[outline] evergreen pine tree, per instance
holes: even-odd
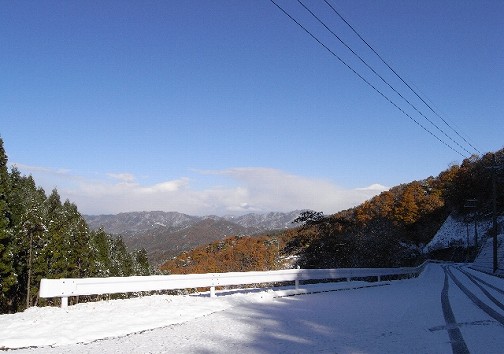
[[[86,222],[78,211],[76,205],[67,200],[63,205],[63,210],[65,218],[66,229],[65,242],[70,247],[66,247],[66,256],[67,268],[71,277],[84,277],[92,272],[90,270],[91,264],[91,258],[92,254],[90,244],[90,234]]]
[[[7,157],[3,145],[3,141],[0,137],[0,313],[11,311],[13,306],[12,299],[13,289],[17,282],[17,277],[14,269],[12,245],[12,241],[11,216],[8,203],[9,185],[9,176],[7,166]]]
[[[137,275],[149,275],[151,274],[149,261],[148,262],[147,252],[143,247],[142,249],[134,251],[132,254],[134,261],[134,274]]]
[[[45,244],[44,239],[46,236],[42,212],[42,207],[46,197],[43,189],[37,189],[34,181],[32,177],[22,177],[19,171],[14,167],[10,174],[10,189],[9,202],[11,213],[11,217],[13,224],[13,236],[14,240],[13,245],[15,270],[19,280],[16,286],[15,297],[16,308],[19,309],[30,306],[36,299],[40,277],[37,282],[32,275],[33,265],[41,261],[38,257],[40,251]]]
[[[44,203],[44,222],[47,228],[47,234],[46,245],[41,251],[41,257],[42,261],[38,264],[37,272],[44,274],[48,278],[61,278],[67,276],[65,260],[66,253],[65,236],[65,226],[60,197],[56,189],[54,189]]]
[[[93,261],[91,265],[92,276],[101,277],[106,277],[111,276],[110,271],[112,265],[110,255],[110,246],[109,237],[102,228],[98,230],[91,232],[90,237],[90,243]]]
[[[112,276],[130,276],[134,274],[133,263],[132,255],[128,252],[124,243],[121,237],[114,237],[110,239],[110,255],[112,263],[112,268],[110,271]]]
[[[90,231],[83,217],[77,210],[77,206],[69,201],[61,202],[58,192],[55,188],[48,197],[42,188],[37,188],[32,176],[25,177],[14,167],[9,174],[7,166],[7,157],[0,137],[0,313],[19,311],[39,303],[38,292],[41,278],[66,278],[73,277],[150,275],[150,267],[145,249],[129,254],[122,239],[107,234],[102,230]]]

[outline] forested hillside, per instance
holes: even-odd
[[[8,160],[0,138],[0,313],[15,312],[45,301],[38,298],[38,287],[42,278],[106,276],[123,276],[149,274],[150,269],[145,250],[129,253],[121,238],[113,237],[100,230],[91,232],[75,204],[67,200],[62,203],[56,188],[47,196],[43,190],[37,187],[32,177],[22,176],[16,168],[8,169]]]
[[[502,212],[504,204],[504,194],[499,177],[504,156],[504,149],[493,154],[489,153],[481,157],[475,156],[465,160],[461,165],[452,165],[437,176],[393,187],[357,207],[328,216],[313,211],[302,213],[298,219],[302,225],[295,229],[288,230],[272,235],[264,235],[259,239],[251,238],[229,239],[224,243],[216,243],[187,252],[164,264],[161,268],[174,273],[185,272],[184,268],[200,272],[228,270],[259,270],[281,268],[287,264],[298,265],[303,268],[366,267],[408,266],[421,262],[426,256],[421,251],[422,246],[429,242],[449,214],[464,218],[489,218],[493,208],[493,181],[496,176],[496,211]],[[250,249],[267,247],[261,252],[250,252],[249,258],[231,256],[233,248]],[[474,208],[469,209],[464,207],[469,199],[477,201]],[[222,269],[215,265],[223,265]]]
[[[261,271],[276,269],[280,267],[279,249],[281,240],[273,236],[250,236],[240,237],[236,236],[213,242],[205,246],[200,246],[189,252],[183,252],[179,255],[166,262],[161,266],[161,270],[169,271],[172,274],[191,274],[196,273],[246,271],[256,270]]]
[[[118,235],[122,237],[128,249],[145,249],[151,264],[159,264],[170,258],[178,255],[182,252],[231,236],[255,235],[274,230],[285,229],[295,227],[292,222],[298,215],[300,211],[282,212],[270,212],[265,214],[253,213],[237,216],[231,215],[217,216],[213,215],[201,216],[193,216],[176,212],[152,211],[144,211],[140,212],[128,212],[115,215],[83,215],[91,229],[96,230],[102,228],[107,232]]]

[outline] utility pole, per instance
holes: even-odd
[[[477,214],[475,212],[474,221],[474,225],[475,229],[474,230],[474,242],[475,248],[477,251],[478,247],[478,232],[477,228],[478,228]]]
[[[492,178],[492,195],[493,217],[492,215],[493,227],[492,233],[493,239],[493,271],[494,273],[498,270],[497,249],[498,244],[497,241],[498,230],[497,217],[497,197],[496,178],[497,166],[495,154],[493,154]]]
[[[498,166],[495,153],[492,153],[492,166],[487,167],[487,169],[491,169],[492,173],[492,223],[493,223],[491,232],[493,240],[493,273],[496,273],[498,266],[497,249],[498,251],[498,240],[497,238],[499,233],[497,219],[497,172],[503,170],[503,165]]]
[[[471,209],[473,209],[474,233],[474,246],[476,250],[478,246],[477,221],[477,216],[476,218],[477,212],[477,199],[473,198],[475,199],[467,199],[464,205],[464,208]],[[467,227],[467,236],[468,240],[467,241],[467,247],[469,247],[469,222],[468,220]]]

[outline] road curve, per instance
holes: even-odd
[[[504,280],[481,273],[477,276],[475,271],[465,269],[461,266],[447,265],[443,267],[445,275],[444,285],[441,296],[442,306],[453,354],[470,353],[482,353],[486,352],[481,347],[481,343],[475,344],[483,329],[495,329],[500,326],[504,330]],[[455,311],[452,307],[451,302],[456,302]],[[469,317],[470,321],[463,321]]]

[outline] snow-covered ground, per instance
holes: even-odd
[[[450,353],[458,340],[453,336],[458,330],[469,353],[502,353],[504,342],[504,279],[494,277],[462,267],[479,278],[478,283],[496,299],[492,303],[468,276],[452,264],[446,272],[441,264],[429,264],[418,278],[398,281],[375,283],[353,282],[304,286],[307,291],[341,290],[292,296],[285,290],[272,290],[240,291],[211,298],[206,294],[189,296],[151,296],[135,299],[107,301],[70,306],[65,310],[58,308],[32,308],[22,313],[0,316],[0,348],[25,348],[13,350],[15,354],[30,353],[242,353]],[[452,280],[456,279],[494,310],[491,316],[467,297]],[[453,316],[448,316],[447,301]],[[349,287],[357,287],[352,290],[342,290]]]
[[[494,265],[494,257],[493,253],[494,247],[494,241],[492,237],[491,239],[484,240],[484,242],[472,266],[470,266],[474,269],[491,274],[495,271],[493,269]],[[495,272],[498,276],[504,277],[504,234],[500,234],[497,238],[497,264],[498,266]]]
[[[474,221],[465,222],[463,219],[456,218],[450,214],[443,224],[429,243],[423,249],[424,253],[428,253],[435,250],[447,248],[452,244],[458,244],[461,246],[474,246],[475,225]],[[486,219],[484,220],[478,220],[476,224],[479,245],[489,237],[489,231],[492,227],[492,219]],[[500,216],[497,220],[501,230],[503,229],[504,221],[504,217]]]

